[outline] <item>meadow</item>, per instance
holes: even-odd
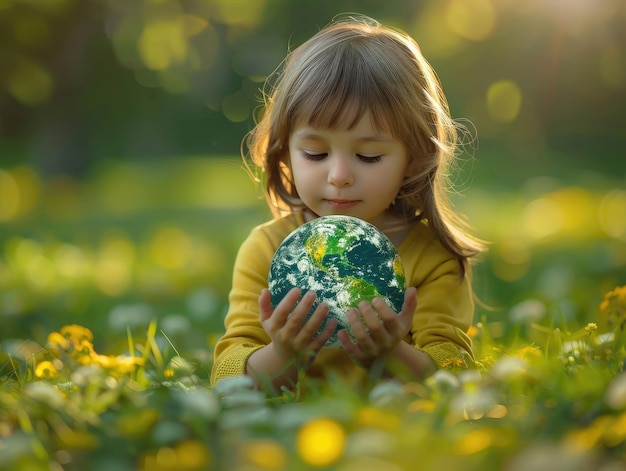
[[[323,385],[303,378],[303,390],[272,397],[253,389],[245,376],[209,387],[213,344],[222,332],[233,259],[239,244],[253,225],[269,217],[258,192],[236,159],[191,157],[147,163],[104,160],[83,179],[42,177],[26,165],[0,169],[0,469],[15,471],[46,470],[235,470],[433,470],[437,469],[531,471],[616,471],[626,466],[626,272],[626,196],[621,179],[588,175],[582,180],[536,176],[515,185],[473,182],[455,202],[491,246],[489,252],[475,265],[476,317],[471,333],[478,362],[476,371],[440,370],[424,381],[404,383],[373,379],[369,387],[356,391],[338,381]]]

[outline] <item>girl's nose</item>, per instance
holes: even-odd
[[[343,187],[352,185],[354,181],[353,173],[347,160],[347,159],[338,156],[329,159],[328,183],[334,186]]]

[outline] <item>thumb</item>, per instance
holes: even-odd
[[[403,307],[400,315],[404,321],[410,321],[414,313],[415,309],[417,305],[417,291],[415,287],[410,287],[405,291]]]

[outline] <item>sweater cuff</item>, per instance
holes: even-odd
[[[435,342],[418,349],[430,357],[438,369],[474,368],[475,364],[473,359],[469,353],[463,349],[450,342]]]
[[[228,377],[239,376],[246,374],[246,367],[248,359],[255,351],[264,347],[261,345],[243,344],[225,353],[223,358],[214,365],[211,376],[211,384],[213,388],[221,380]]]

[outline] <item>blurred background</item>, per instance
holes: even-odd
[[[476,268],[477,321],[490,323],[494,335],[509,336],[519,324],[544,320],[568,325],[594,321],[602,293],[626,281],[626,4],[621,0],[358,0],[0,0],[0,349],[19,353],[25,338],[44,343],[46,334],[69,322],[93,328],[103,351],[125,338],[128,329],[142,331],[153,318],[178,349],[208,351],[221,331],[236,248],[253,226],[269,217],[260,192],[241,166],[240,142],[253,124],[263,82],[288,52],[342,12],[360,12],[411,33],[438,72],[455,118],[468,119],[476,129],[479,145],[473,153],[462,156],[455,176],[457,209],[466,214],[479,235],[493,244]]]

